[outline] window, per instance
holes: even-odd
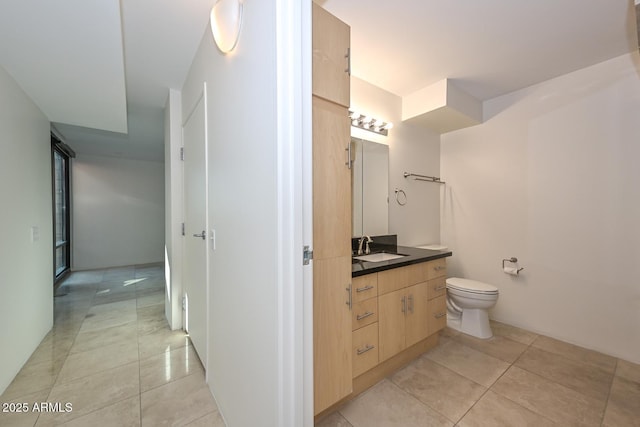
[[[54,246],[53,250],[54,260],[54,278],[56,283],[66,275],[70,268],[70,255],[71,251],[70,230],[70,168],[70,157],[75,157],[75,153],[57,138],[53,135],[51,137],[52,147],[53,199],[53,216]]]

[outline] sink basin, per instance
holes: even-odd
[[[407,256],[402,254],[382,253],[376,253],[374,254],[365,255],[357,256],[353,257],[353,259],[361,261],[370,262],[378,262],[387,261],[400,258]]]

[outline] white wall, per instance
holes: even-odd
[[[47,118],[19,87],[4,69],[0,67],[0,150],[0,195],[2,202],[0,213],[0,293],[0,335],[0,395],[3,392],[52,326],[53,320],[53,248],[50,124]],[[34,225],[38,230],[39,237],[37,241],[32,241],[31,229]]]
[[[182,255],[183,245],[181,224],[183,223],[183,168],[179,150],[182,146],[182,121],[181,92],[171,89],[165,107],[164,133],[165,137],[165,271],[166,282],[165,303],[165,314],[171,329],[182,329],[182,282],[183,264]]]
[[[409,246],[427,243],[438,243],[440,239],[440,221],[439,202],[442,189],[440,184],[416,181],[402,177],[404,172],[416,173],[433,176],[440,176],[440,135],[422,127],[401,122],[402,98],[357,78],[351,77],[351,100],[352,110],[381,119],[391,121],[394,125],[387,137],[352,127],[352,136],[389,145],[389,234],[398,234],[398,244]],[[400,206],[395,199],[394,189],[403,189],[407,196],[406,206]]]
[[[73,161],[72,168],[73,255],[72,268],[78,270],[160,262],[164,261],[164,163],[158,162],[79,154]]]
[[[640,59],[633,53],[485,102],[485,124],[443,135],[441,144],[442,174],[447,184],[442,206],[443,242],[453,250],[449,275],[462,276],[492,283],[499,287],[500,298],[491,316],[495,319],[639,363],[640,359],[640,225],[640,168],[637,163],[640,158]],[[501,273],[501,259],[516,256],[525,269],[519,278]]]
[[[202,91],[203,81],[207,81],[208,113],[209,222],[216,231],[217,250],[209,252],[210,268],[210,308],[208,372],[209,385],[228,426],[276,426],[278,417],[278,293],[277,213],[276,42],[276,7],[273,1],[245,3],[241,35],[236,49],[229,55],[223,55],[217,50],[210,32],[205,33],[182,91],[183,118],[188,116]]]

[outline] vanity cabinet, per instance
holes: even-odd
[[[379,297],[379,329],[380,361],[383,361],[429,336],[428,321],[428,309],[427,288],[428,284],[425,282],[386,294]]]
[[[318,414],[352,392],[353,361],[352,354],[353,347],[351,281],[351,175],[347,164],[350,139],[350,123],[348,115],[349,99],[349,76],[345,66],[345,54],[349,47],[349,27],[313,3],[313,97],[312,101],[313,175],[313,295],[314,347],[314,414]],[[373,353],[368,352],[367,358],[371,359]]]
[[[430,336],[446,326],[446,306],[444,281],[446,274],[446,262],[443,258],[433,261],[388,270],[378,273],[379,343],[379,360],[382,362]]]

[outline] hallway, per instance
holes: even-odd
[[[180,425],[187,426],[225,426],[205,382],[202,365],[184,333],[170,330],[164,316],[164,272],[161,263],[72,273],[57,291],[54,300],[54,326],[2,396],[3,410],[0,414],[0,423],[3,427],[26,426],[135,426]],[[49,402],[49,412],[34,411],[34,403]],[[25,413],[15,413],[24,404],[29,410]]]

